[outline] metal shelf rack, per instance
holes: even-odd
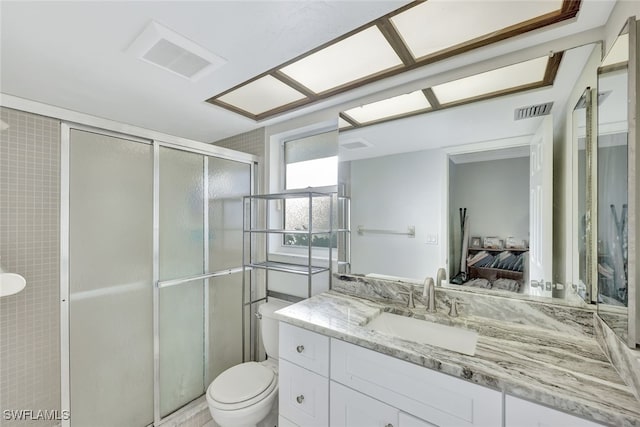
[[[332,274],[332,258],[334,249],[331,243],[338,230],[334,230],[333,217],[335,192],[328,192],[301,191],[281,193],[244,196],[244,212],[243,231],[245,235],[243,247],[243,268],[247,271],[254,269],[287,273],[298,275],[307,276],[307,289],[306,296],[290,295],[269,290],[269,273],[265,276],[266,288],[266,296],[272,296],[293,301],[298,301],[311,296],[313,289],[312,277],[320,273],[328,272],[330,282]],[[270,247],[272,235],[280,235],[283,240],[287,236],[306,237],[306,243],[303,247],[305,255],[299,258],[305,262],[286,262],[275,260]],[[282,207],[286,200],[307,200],[308,206],[308,221],[299,229],[284,229],[284,215]],[[327,236],[329,241],[327,266],[314,264],[313,252],[314,248],[313,243],[314,236]],[[325,218],[324,227],[320,228],[314,228],[314,201],[321,199],[329,199],[329,219]],[[249,303],[260,302],[260,298]],[[274,211],[280,216],[274,218]]]

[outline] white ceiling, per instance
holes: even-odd
[[[0,68],[0,92],[117,121],[201,141],[213,141],[259,127],[254,121],[203,102],[208,98],[404,5],[407,1],[172,1],[165,2],[147,1],[113,2],[76,1],[64,2],[51,1],[39,2],[2,0],[0,4],[1,21]],[[194,83],[142,61],[126,53],[127,48],[152,19],[188,38],[228,61],[223,67]]]
[[[393,10],[408,2],[367,0],[353,1],[176,1],[96,2],[92,1],[40,2],[2,0],[0,6],[0,92],[161,132],[202,141],[214,141],[264,125],[204,102],[208,98]],[[152,19],[188,38],[228,61],[223,67],[195,82],[189,81],[126,54],[126,49]],[[605,23],[615,0],[583,0],[578,20],[526,35],[479,52],[466,53],[462,60],[453,59],[434,66],[428,72],[444,67],[456,67],[522,48],[601,26]],[[417,78],[410,73],[374,84],[266,122],[270,124],[360,98]],[[429,115],[431,120],[441,117],[429,133],[450,127],[451,113],[444,111]],[[472,105],[455,110],[474,114]]]

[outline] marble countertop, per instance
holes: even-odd
[[[333,291],[329,291],[280,310],[276,314],[282,321],[460,378],[604,424],[615,426],[640,426],[640,403],[609,362],[595,339],[579,334],[571,335],[528,326],[469,316],[451,318],[444,313],[429,314],[423,309],[408,309],[402,305],[361,298]],[[432,346],[416,343],[367,329],[362,326],[384,311],[406,314],[440,323],[476,330],[479,334],[475,356],[469,356]]]

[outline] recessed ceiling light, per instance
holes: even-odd
[[[127,51],[144,61],[152,64],[185,78],[195,81],[225,64],[226,60],[216,55],[194,42],[152,20],[129,47]]]
[[[269,74],[240,87],[218,98],[219,101],[250,113],[256,115],[275,109],[306,98],[305,95],[294,89]]]
[[[556,11],[561,11],[563,0],[532,1],[528,0],[497,1],[475,0],[462,2],[447,0],[428,0],[393,17],[391,21],[416,60],[417,59],[496,32],[540,16]]]
[[[345,111],[345,114],[359,123],[363,124],[379,120],[391,118],[404,115],[418,111],[424,111],[432,107],[421,90],[419,90],[408,94],[405,94],[368,104]]]
[[[402,61],[398,56],[377,27],[372,26],[282,68],[280,71],[317,94],[398,66],[402,66]]]
[[[489,71],[479,74],[434,86],[432,90],[441,104],[445,104],[472,98],[514,88],[525,85],[543,81],[545,76],[549,57],[545,56]]]

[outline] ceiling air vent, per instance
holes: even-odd
[[[536,117],[543,116],[549,114],[553,106],[553,102],[549,102],[547,103],[541,104],[519,108],[514,111],[514,120],[519,120]]]
[[[195,81],[225,64],[226,60],[212,53],[196,43],[152,20],[144,30],[134,41],[127,51],[144,61],[152,64],[190,80]]]
[[[348,150],[354,150],[367,148],[372,146],[372,144],[365,140],[361,138],[356,138],[358,139],[353,139],[343,142],[339,144],[341,148]]]

